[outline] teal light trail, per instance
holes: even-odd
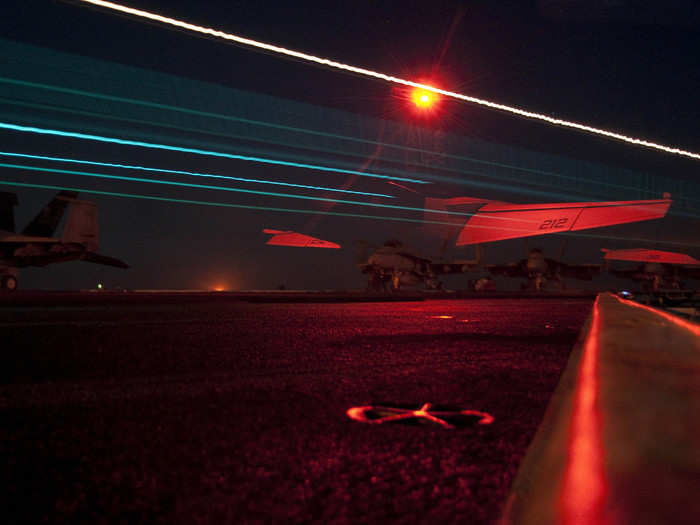
[[[278,160],[256,157],[239,155],[195,148],[190,148],[110,137],[98,135],[41,128],[30,126],[24,126],[10,123],[0,122],[0,129],[5,129],[13,131],[34,133],[55,136],[80,139],[131,146],[209,156],[277,165],[321,171],[348,174],[373,178],[423,184],[429,184],[429,182],[417,179],[391,176],[353,170]]]
[[[53,168],[48,168],[18,164],[0,163],[0,168],[7,168],[41,172],[83,176],[105,179],[129,181],[201,189],[226,191],[240,193],[306,200],[329,202],[352,205],[372,207],[415,212],[433,212],[445,215],[452,215],[468,217],[474,214],[469,213],[428,209],[396,205],[320,197],[304,195],[262,191],[256,190],[197,184],[135,177],[131,177]]]
[[[333,216],[413,223],[426,224],[452,225],[452,223],[437,221],[426,221],[422,219],[415,219],[398,217],[371,215],[350,213],[273,207],[204,201],[163,197],[147,195],[105,191],[71,187],[17,182],[13,181],[0,181],[0,185],[33,188],[38,189],[63,190],[80,192],[89,194],[157,201],[230,208],[266,211],[315,215],[319,214]]]
[[[347,190],[335,188],[264,180],[243,178],[223,175],[156,168],[132,165],[127,165],[58,157],[25,154],[12,152],[4,152],[0,151],[0,156],[6,156],[58,162],[83,164],[155,172],[186,175],[230,180],[260,184],[275,185],[305,189],[338,192],[359,195],[390,198],[394,198],[393,196],[385,194]]]
[[[259,206],[172,198],[147,195],[105,191],[71,187],[28,183],[0,180],[0,185],[38,189],[63,190],[73,191],[96,195],[176,203],[253,210],[315,215],[321,215],[368,219],[399,222],[425,224],[432,224],[454,226],[451,222],[436,221],[398,217],[360,214],[339,212],[297,209]],[[653,242],[649,239],[636,239],[580,233],[568,233],[564,235],[619,241]],[[655,243],[691,247],[699,247],[700,243],[687,243],[675,241],[660,241],[654,240]]]
[[[383,148],[420,153],[428,153],[439,158],[470,162],[488,167],[492,166],[579,182],[584,182],[604,187],[635,191],[640,191],[637,187],[603,181],[590,180],[549,171],[481,159],[420,148],[303,128],[238,117],[148,101],[93,92],[3,77],[0,77],[0,83],[29,87],[97,99],[117,102],[234,122],[239,122],[257,126],[277,129],[305,134],[379,146]],[[154,124],[143,120],[94,113],[41,104],[33,104],[21,101],[0,98],[12,104],[72,113],[131,122]],[[519,176],[494,175],[463,168],[458,169],[442,165],[439,170],[488,177],[513,182],[520,182]],[[551,191],[548,184],[548,191],[530,189],[522,190],[523,193],[546,196],[547,198],[570,197],[565,194]],[[471,185],[496,189],[511,189],[505,186],[470,180],[466,182]],[[421,177],[436,181],[459,183],[464,181],[421,173]],[[202,133],[202,130],[177,126],[167,125],[167,127],[192,132]],[[289,146],[293,144],[265,139],[265,143]],[[316,146],[317,151],[337,153],[339,151]],[[234,134],[215,133],[216,135],[231,138],[242,138]],[[425,162],[413,161],[409,165],[426,167]],[[341,151],[344,155],[364,157],[351,151]],[[641,190],[650,195],[657,193],[650,190]],[[591,198],[602,198],[598,195],[590,195]],[[379,158],[391,163],[395,160]],[[697,202],[697,199],[685,199]],[[160,127],[166,125],[159,122]]]

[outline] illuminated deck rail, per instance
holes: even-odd
[[[505,507],[501,524],[560,524],[567,525],[700,523],[700,417],[700,327],[656,309],[604,294],[596,300],[590,320],[573,352],[536,436],[522,464]]]

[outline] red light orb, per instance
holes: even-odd
[[[420,88],[414,88],[411,93],[411,99],[417,108],[426,109],[432,108],[438,99],[438,95],[436,93]]]

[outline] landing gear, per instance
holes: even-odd
[[[0,281],[0,289],[7,291],[16,291],[18,284],[17,279],[12,275],[4,275]]]

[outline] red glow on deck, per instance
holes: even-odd
[[[448,420],[457,416],[474,416],[479,418],[478,425],[490,425],[494,420],[493,416],[484,412],[473,410],[433,410],[431,403],[425,403],[417,410],[405,408],[378,406],[367,406],[353,407],[347,410],[347,414],[350,418],[364,423],[375,424],[393,423],[413,419],[423,419],[437,424],[445,428],[455,428]],[[367,416],[372,413],[372,417]]]
[[[574,396],[574,403],[567,447],[567,460],[558,505],[561,523],[565,525],[599,525],[607,522],[603,514],[607,491],[607,481],[605,477],[603,465],[604,451],[602,439],[602,418],[599,405],[599,392],[598,375],[600,323],[599,297],[594,304],[591,326],[585,344]]]
[[[660,316],[676,325],[688,330],[696,336],[700,336],[700,326],[668,313],[662,310],[644,305],[630,300],[624,299],[618,296],[614,296],[619,301],[624,304],[646,310]]]

